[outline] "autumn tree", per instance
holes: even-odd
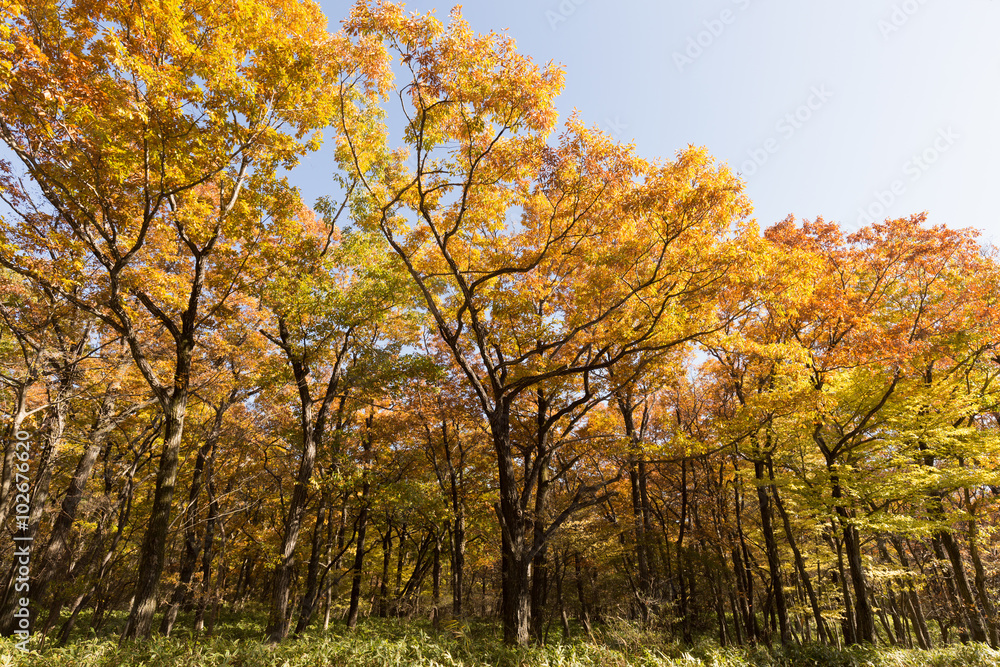
[[[768,239],[784,252],[798,254],[818,269],[815,285],[804,301],[772,303],[772,311],[783,314],[784,325],[771,336],[758,336],[773,345],[795,342],[804,354],[810,390],[801,396],[804,411],[799,421],[821,456],[824,468],[821,478],[831,494],[830,503],[841,534],[852,591],[844,587],[846,636],[849,642],[874,642],[876,621],[868,569],[862,560],[862,531],[873,513],[855,499],[868,498],[876,507],[888,488],[872,486],[880,477],[866,478],[851,471],[886,465],[899,446],[900,428],[892,415],[939,362],[942,370],[964,365],[952,350],[983,315],[972,276],[985,275],[975,240],[968,232],[923,227],[923,215],[872,225],[845,238],[835,224],[820,220],[797,227],[790,218],[766,231]],[[972,636],[981,642],[987,639],[979,612],[967,614]],[[951,542],[950,531],[940,535],[943,545]],[[905,479],[905,469],[897,472],[896,481]],[[970,592],[963,604],[974,605]],[[793,352],[787,359],[801,358]],[[780,395],[769,389],[772,398]]]
[[[452,613],[457,617],[465,615],[464,591],[466,583],[466,553],[468,538],[468,524],[476,519],[472,511],[475,498],[483,498],[491,489],[486,477],[489,467],[484,446],[486,425],[478,408],[475,397],[461,380],[460,371],[451,359],[450,353],[437,338],[424,341],[425,353],[434,360],[439,370],[432,382],[415,384],[409,400],[414,408],[413,418],[419,425],[426,455],[439,489],[449,510],[447,530],[450,542],[451,571],[451,585],[453,593]]]
[[[409,16],[388,3],[361,3],[345,26],[356,39],[377,35],[398,60],[408,80],[395,86],[407,121],[403,135],[409,155],[348,131],[340,150],[352,164],[370,201],[366,224],[380,228],[424,298],[424,304],[490,423],[500,492],[497,514],[502,528],[504,640],[519,644],[528,641],[530,565],[548,537],[574,510],[594,501],[596,489],[581,485],[571,496],[576,502],[548,526],[541,539],[533,538],[529,506],[538,487],[540,465],[518,480],[515,463],[518,450],[512,439],[511,409],[519,398],[563,377],[579,379],[575,395],[542,419],[554,422],[591,399],[600,375],[617,362],[645,351],[664,351],[715,327],[707,303],[738,254],[722,240],[749,209],[736,180],[699,149],[683,150],[673,162],[650,163],[572,118],[554,148],[547,143],[556,118],[552,101],[562,86],[562,74],[552,66],[540,68],[515,52],[512,41],[495,35],[476,36],[456,12],[448,28],[431,17]]]
[[[327,35],[323,18],[315,4],[279,1],[182,3],[137,8],[82,0],[71,3],[42,2],[14,8],[0,114],[0,136],[18,160],[30,185],[7,172],[0,187],[8,211],[3,218],[1,263],[91,313],[122,336],[166,416],[153,510],[143,543],[133,606],[125,637],[149,635],[161,575],[193,363],[198,341],[266,244],[277,242],[296,209],[297,194],[278,173],[320,142],[316,132],[353,92],[342,77],[353,59],[349,42]]]
[[[374,378],[364,376],[380,364],[375,358],[394,348],[398,350],[412,326],[406,326],[407,291],[381,246],[382,240],[354,231],[342,237],[334,218],[322,222],[303,210],[306,227],[297,239],[287,239],[289,259],[281,271],[273,274],[261,299],[271,308],[273,321],[261,332],[283,353],[298,393],[301,436],[301,458],[287,512],[281,550],[281,563],[276,567],[268,631],[269,640],[278,641],[288,633],[288,599],[295,552],[318,448],[331,447],[330,460],[335,467],[341,455],[339,429],[345,425],[343,414],[350,394]],[[307,623],[312,604],[305,605]],[[403,373],[402,366],[391,370]]]

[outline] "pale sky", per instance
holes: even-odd
[[[563,119],[576,107],[588,124],[595,124],[623,141],[634,141],[641,156],[670,158],[687,144],[702,145],[744,177],[762,227],[793,214],[798,218],[825,217],[853,231],[860,223],[928,211],[929,222],[982,229],[983,240],[1000,246],[1000,215],[995,211],[1000,179],[1000,103],[1000,2],[985,0],[863,0],[817,1],[714,0],[707,2],[633,0],[465,0],[462,11],[476,31],[507,30],[521,51],[541,63],[553,61],[564,66],[567,87],[557,103]],[[311,157],[294,175],[308,203],[330,190],[328,154]],[[346,0],[320,2],[334,30],[352,5]],[[430,0],[408,2],[407,10],[435,11],[445,21],[453,4]]]

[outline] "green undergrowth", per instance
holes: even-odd
[[[319,631],[272,646],[262,641],[257,622],[238,622],[218,628],[216,637],[195,637],[183,631],[168,639],[162,637],[119,645],[116,637],[79,637],[66,646],[25,653],[17,650],[10,639],[0,640],[0,667],[43,667],[61,665],[99,667],[369,667],[421,665],[457,667],[598,667],[681,666],[748,667],[1000,667],[1000,652],[981,645],[950,646],[928,651],[856,647],[842,650],[820,645],[797,646],[783,649],[720,648],[707,642],[689,648],[663,640],[662,634],[639,630],[625,623],[613,623],[596,630],[593,640],[582,637],[568,641],[552,641],[547,646],[515,649],[503,645],[494,623],[455,624],[437,631],[428,624],[372,620],[351,631],[338,627],[327,632]]]

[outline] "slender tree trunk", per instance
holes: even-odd
[[[351,335],[350,331],[343,335],[342,344],[332,365],[332,371],[314,421],[313,408],[314,403],[309,386],[309,367],[303,359],[293,348],[292,338],[284,318],[278,317],[279,338],[268,337],[283,349],[293,373],[299,395],[301,413],[302,451],[295,483],[285,521],[280,560],[274,572],[268,624],[266,631],[268,640],[275,643],[284,639],[288,632],[290,617],[288,610],[292,574],[295,563],[295,553],[308,496],[309,485],[315,463],[317,448],[324,436],[327,418],[340,384],[340,364],[348,348]]]
[[[571,636],[571,631],[565,602],[564,591],[564,583],[568,566],[567,559],[567,553],[564,549],[557,557],[555,563],[556,572],[555,573],[556,593],[557,603],[559,610],[562,628],[563,640],[568,641]]]
[[[729,644],[726,623],[724,605],[721,588],[710,570],[707,559],[705,565],[705,576],[712,594],[718,630],[719,647],[725,647]]]
[[[919,597],[912,581],[912,577],[907,575],[904,582],[899,585],[899,602],[904,612],[911,620],[919,647],[924,650],[929,650],[932,645]],[[897,538],[892,538],[891,542],[899,558],[900,565],[906,570],[910,570],[910,565],[901,541]],[[892,562],[887,549],[880,544],[880,548],[884,551],[884,557],[887,561]]]
[[[170,635],[182,602],[189,601],[191,597],[190,584],[196,568],[200,545],[196,530],[199,500],[206,461],[212,456],[219,437],[225,412],[235,399],[235,390],[215,411],[212,427],[205,442],[199,450],[197,455],[185,512],[184,551],[182,555],[179,571],[179,582],[172,595],[169,607],[163,616],[160,631],[165,637]]]
[[[441,558],[441,536],[439,532],[435,530],[433,551],[432,582],[432,609],[431,614],[432,620],[436,626],[439,622],[440,590]]]
[[[590,605],[588,601],[585,589],[585,584],[582,571],[580,554],[577,550],[574,554],[575,580],[580,610],[579,619],[585,630],[588,636],[592,636]]]
[[[296,481],[285,522],[279,563],[275,569],[268,624],[266,632],[269,641],[276,642],[284,639],[288,631],[288,608],[292,575],[295,563],[295,553],[308,493],[308,487],[316,457],[316,444],[310,423],[303,436],[303,452]],[[304,421],[311,418],[311,414],[302,416]]]
[[[311,476],[313,464],[315,460],[315,443],[309,438],[301,464],[289,508],[282,541],[281,560],[274,573],[270,612],[267,630],[268,641],[278,642],[288,634],[288,609],[292,576],[295,564],[295,554],[308,492],[308,481]]]
[[[397,553],[397,558],[395,578],[394,596],[398,599],[402,592],[402,578],[403,568],[406,557],[406,543],[408,534],[407,530],[407,526],[404,522],[398,530],[399,542]]]
[[[367,517],[368,511],[367,502],[363,501],[358,520],[358,528],[355,555],[352,570],[352,586],[347,621],[347,628],[356,628],[358,618],[361,589],[362,572],[365,552],[365,539],[367,528]],[[367,496],[368,483],[364,482],[365,493],[362,495]]]
[[[166,406],[164,444],[156,477],[156,483],[150,518],[142,544],[137,572],[137,581],[130,615],[123,634],[123,639],[147,638],[150,634],[157,605],[157,591],[162,574],[173,499],[178,470],[180,445],[181,445],[188,396],[187,392],[191,349],[184,352],[188,360],[177,372],[179,378]]]
[[[40,570],[32,586],[32,593],[38,601],[43,599],[48,586],[62,573],[66,573],[67,541],[86,487],[94,467],[109,435],[123,415],[114,416],[115,401],[127,364],[121,363],[110,387],[104,396],[93,425],[88,436],[88,445],[78,462],[70,481],[52,528],[46,548],[40,559]]]
[[[651,590],[646,544],[647,539],[640,495],[638,466],[634,456],[629,460],[629,472],[633,529],[634,539],[635,544],[634,549],[638,571],[638,585],[636,589],[638,603],[643,622],[649,622],[649,608],[647,603]]]
[[[741,518],[743,505],[741,501],[738,486],[734,489],[735,501],[735,512],[738,541],[738,548],[733,549],[734,568],[737,574],[738,584],[741,589],[741,604],[744,614],[744,627],[750,644],[756,643],[762,639],[757,619],[753,578],[753,574],[749,557],[749,550],[747,546]]]
[[[319,577],[320,561],[325,549],[321,539],[326,520],[328,501],[325,493],[321,495],[311,542],[311,555],[308,567],[305,590],[301,600],[298,619],[295,630],[296,635],[300,634],[305,631],[311,621],[319,594]]]
[[[24,493],[17,486],[13,487],[17,492],[14,497],[18,502],[27,497],[29,509],[27,525],[18,528],[15,538],[17,546],[30,548],[31,541],[37,536],[38,529],[48,498],[53,470],[65,428],[69,407],[65,397],[69,390],[70,380],[67,369],[64,369],[56,396],[49,399],[51,403],[44,424],[45,444],[39,457],[30,494]],[[12,556],[0,607],[0,628],[5,636],[13,635],[17,621],[14,617],[15,608],[14,599],[18,596],[17,581],[21,576],[21,567],[28,565],[23,556]],[[36,602],[42,602],[37,592],[31,591],[31,598]],[[35,614],[30,606],[29,613]]]
[[[813,587],[800,550],[797,543],[789,518],[776,487],[772,484],[773,499],[781,517],[786,538],[793,552],[794,559],[801,583],[806,592],[817,627],[817,632],[820,642],[827,642],[828,629],[822,615],[817,596]],[[773,468],[769,467],[769,474],[773,483]],[[831,636],[828,643],[834,643]]]
[[[893,632],[899,644],[912,648],[912,643],[908,641],[908,637],[904,623],[906,616],[901,611],[897,598],[890,583],[886,583],[886,588],[887,600],[893,626]]]
[[[378,617],[385,618],[388,616],[389,606],[389,582],[388,584],[392,551],[392,526],[391,521],[387,521],[387,525],[382,541],[383,558],[382,569],[379,586],[378,603]],[[398,596],[400,586],[397,583],[396,590]]]
[[[365,540],[367,528],[368,510],[368,499],[370,491],[370,483],[367,471],[363,471],[361,507],[359,512],[355,556],[352,571],[352,586],[347,621],[347,627],[352,629],[356,627],[359,613],[360,592],[365,550]],[[372,437],[370,432],[363,438],[364,454],[364,462],[369,462],[372,446]],[[371,427],[371,418],[369,417],[367,426]]]
[[[988,639],[982,616],[972,593],[965,570],[960,550],[951,532],[947,530],[940,530],[937,535],[949,560],[954,580],[965,615],[965,620],[973,641],[987,643]]]
[[[17,454],[19,450],[19,443],[28,443],[29,447],[34,447],[36,443],[31,442],[30,433],[27,440],[16,437],[28,415],[27,398],[28,389],[35,381],[33,376],[14,387],[15,398],[10,427],[6,434],[3,464],[0,474],[0,525],[6,525],[8,515],[14,496],[14,468],[17,463]]]
[[[736,599],[736,595],[730,589],[729,596],[730,607],[733,620],[733,628],[737,645],[742,645],[744,640],[741,617],[742,610],[739,607]],[[736,555],[736,549],[733,549],[732,553]],[[737,577],[737,583],[739,580]]]
[[[854,610],[847,577],[845,573],[842,542],[838,536],[834,536],[830,539],[835,543],[835,548],[837,555],[838,570],[845,615],[842,625],[842,629],[845,643],[849,645],[857,644],[856,625]]]
[[[65,646],[67,643],[72,630],[75,626],[80,611],[91,601],[95,588],[93,585],[89,592],[78,596],[72,608],[70,615],[63,624],[58,634],[57,641],[57,646]]]
[[[549,582],[548,572],[547,546],[543,542],[544,538],[547,496],[548,492],[548,466],[546,461],[540,461],[541,467],[538,484],[536,490],[536,500],[533,521],[533,545],[537,552],[532,563],[531,600],[531,630],[535,640],[539,644],[543,644],[543,622]],[[546,458],[544,447],[538,447],[538,457]]]
[[[214,477],[214,467],[210,461],[207,485],[207,493],[209,501],[209,508],[205,531],[201,547],[202,558],[201,563],[202,576],[199,588],[194,623],[194,629],[196,633],[200,633],[204,626],[204,615],[213,591],[217,588],[217,582],[224,582],[227,570],[224,564],[220,567],[220,572],[215,582],[211,581],[212,564],[216,553],[214,546],[215,529],[217,524],[220,510],[218,499],[215,492]],[[231,490],[232,478],[227,485],[227,493]],[[223,549],[225,545],[225,536],[223,532]]]
[[[991,597],[988,593],[986,583],[986,575],[979,549],[979,535],[978,522],[974,513],[970,512],[970,518],[968,522],[968,531],[969,553],[973,566],[976,597],[984,612],[984,620],[991,648],[1000,648],[1000,631],[998,631],[996,612]]]
[[[781,644],[787,646],[792,642],[788,624],[786,602],[784,592],[778,548],[772,524],[773,521],[771,495],[769,491],[773,493],[773,486],[765,475],[765,460],[754,460],[754,467],[757,484],[757,493],[766,553],[777,615]]]
[[[652,595],[653,551],[651,541],[652,529],[647,484],[646,462],[642,452],[644,418],[637,430],[635,420],[635,413],[638,407],[630,393],[620,394],[617,401],[623,420],[626,436],[631,443],[636,453],[630,456],[628,471],[630,483],[633,526],[635,541],[635,554],[638,571],[638,600],[644,623],[649,620],[649,606],[647,601]]]
[[[843,494],[839,474],[834,468],[834,462],[828,459],[827,464],[830,471],[830,477],[835,508],[841,526],[843,538],[843,549],[847,559],[851,581],[854,591],[855,643],[875,643],[874,615],[869,601],[867,581],[861,557],[860,539],[857,529],[853,524],[851,515],[843,501]]]
[[[456,618],[461,618],[463,614],[464,563],[466,546],[464,513],[460,509],[456,512],[452,532],[452,581],[453,603],[453,613]]]
[[[644,538],[644,546],[646,553],[646,560],[649,579],[647,585],[649,594],[653,596],[654,584],[658,575],[658,563],[654,546],[654,533],[652,523],[652,512],[648,489],[648,478],[647,463],[644,456],[640,455],[637,462],[639,496]]]

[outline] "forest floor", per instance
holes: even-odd
[[[814,644],[781,649],[722,648],[707,640],[689,647],[665,641],[661,632],[643,631],[624,621],[595,627],[593,639],[582,636],[563,641],[558,627],[550,628],[556,639],[543,647],[515,649],[503,645],[495,622],[451,623],[438,631],[426,622],[367,620],[351,632],[338,625],[328,631],[314,630],[300,638],[273,645],[263,642],[263,619],[247,615],[221,620],[214,636],[195,637],[183,624],[183,614],[172,638],[157,637],[152,640],[119,645],[111,623],[105,628],[109,634],[74,637],[67,645],[28,652],[17,650],[12,639],[0,639],[0,667],[47,667],[51,666],[110,667],[367,667],[423,665],[449,667],[652,667],[656,666],[771,667],[1000,667],[1000,652],[981,645],[952,645],[929,651],[896,649],[891,647],[838,649]]]

